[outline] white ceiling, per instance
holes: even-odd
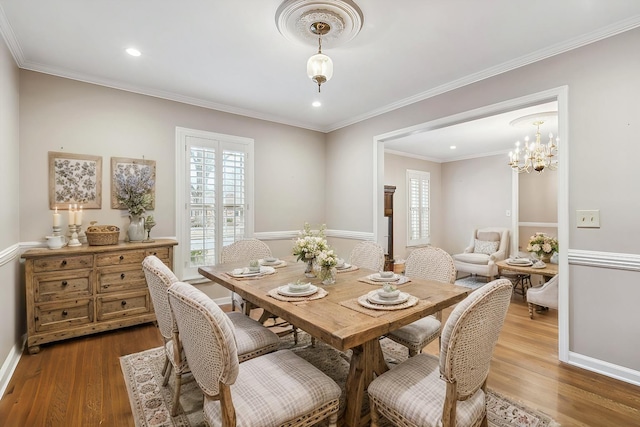
[[[285,38],[277,29],[275,14],[282,0],[187,0],[178,2],[163,0],[0,0],[0,29],[19,66],[23,68],[320,131],[327,132],[461,86],[601,39],[640,26],[640,0],[396,0],[355,0],[364,15],[364,27],[354,39],[338,47],[323,49],[334,61],[334,77],[322,86],[322,94],[306,75],[306,60],[317,51],[315,47]],[[123,51],[132,45],[142,51],[142,56],[134,59]],[[481,141],[483,131],[473,130],[470,135]],[[317,109],[311,106],[313,100],[319,100],[324,104]],[[439,158],[442,154],[420,154]],[[457,157],[466,155],[461,147]]]

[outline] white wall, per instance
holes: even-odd
[[[569,242],[560,242],[572,266],[570,271],[560,272],[568,276],[570,292],[569,299],[570,314],[569,349],[573,355],[596,358],[605,370],[607,363],[620,365],[636,372],[640,371],[640,358],[630,359],[626,355],[640,355],[640,336],[637,332],[638,317],[635,311],[620,310],[616,301],[626,300],[636,292],[640,268],[640,254],[637,243],[640,239],[640,229],[637,225],[637,209],[640,197],[636,187],[640,179],[640,170],[635,163],[640,154],[640,147],[637,142],[640,117],[637,113],[637,96],[640,92],[640,56],[631,54],[640,43],[640,28],[619,35],[413,104],[333,132],[328,135],[327,161],[333,165],[345,147],[360,154],[358,168],[359,182],[366,183],[374,172],[372,140],[375,136],[482,107],[563,86],[568,86],[568,140],[560,142],[566,145],[569,156],[568,179]],[[374,231],[370,214],[373,209],[374,194],[347,181],[344,185],[354,192],[349,200],[333,204],[329,217],[339,226],[350,226],[355,211],[362,214],[359,230]],[[576,298],[577,293],[590,292],[603,283],[594,275],[584,274],[583,268],[603,269],[616,284],[607,286],[608,299]],[[576,229],[575,209],[600,209],[601,229]],[[469,218],[444,244],[448,251],[457,248],[462,235],[469,235],[473,220]],[[615,263],[607,258],[609,253],[621,254],[629,260],[627,266],[631,271],[620,274]],[[333,168],[333,174],[348,176],[352,170],[350,165]],[[587,336],[593,342],[599,343],[598,353],[581,338]],[[489,199],[476,209],[496,209]],[[448,175],[454,172],[443,167],[443,183],[449,182]],[[578,262],[580,251],[586,251],[588,256]],[[329,185],[327,191],[331,194],[338,189]],[[451,223],[445,218],[444,228],[448,229]],[[574,280],[573,275],[580,276],[581,280]],[[613,158],[605,153],[617,153]],[[594,325],[594,315],[600,320]],[[471,205],[464,207],[471,213]],[[499,206],[502,212],[508,207]]]
[[[21,336],[25,329],[26,321],[24,314],[24,292],[19,280],[19,246],[20,240],[19,231],[20,219],[19,204],[21,185],[19,177],[19,70],[4,41],[0,37],[0,179],[2,183],[0,187],[0,221],[2,228],[0,235],[0,303],[0,373],[0,396],[3,392],[2,388],[14,368],[20,350]]]

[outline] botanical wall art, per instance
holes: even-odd
[[[111,157],[111,207],[115,209],[127,209],[131,213],[138,216],[148,210],[153,210],[155,207],[155,190],[156,162],[153,160],[122,158]]]
[[[49,164],[49,197],[50,209],[60,208],[65,210],[71,203],[82,205],[84,209],[100,209],[102,198],[102,157],[87,155],[56,152],[48,152]]]

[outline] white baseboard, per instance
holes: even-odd
[[[24,339],[22,345],[15,344],[12,348],[0,369],[0,397],[3,396],[20,359],[24,345]]]
[[[640,386],[640,372],[638,371],[593,358],[573,352],[569,352],[569,356],[568,363],[574,366],[601,374],[610,377],[635,385]]]

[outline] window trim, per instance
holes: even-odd
[[[431,229],[430,226],[431,197],[430,172],[407,169],[406,172],[406,196],[407,218],[407,224],[406,228],[407,238],[407,247],[421,246],[430,244]],[[410,179],[419,178],[421,181],[426,180],[428,185],[427,216],[427,225],[428,233],[425,238],[411,239],[411,204]]]
[[[217,141],[222,149],[227,148],[231,145],[242,145],[246,153],[245,172],[245,238],[252,237],[254,233],[254,212],[253,208],[254,200],[254,139],[180,127],[176,127],[176,142],[175,197],[176,201],[175,208],[175,224],[176,236],[179,244],[174,251],[174,271],[179,280],[187,280],[202,279],[201,275],[195,273],[187,274],[187,264],[190,258],[190,227],[189,215],[187,214],[189,187],[189,181],[187,177],[187,161],[190,157],[187,153],[187,142],[189,137],[199,138]],[[219,262],[220,251],[218,251],[216,262]]]

